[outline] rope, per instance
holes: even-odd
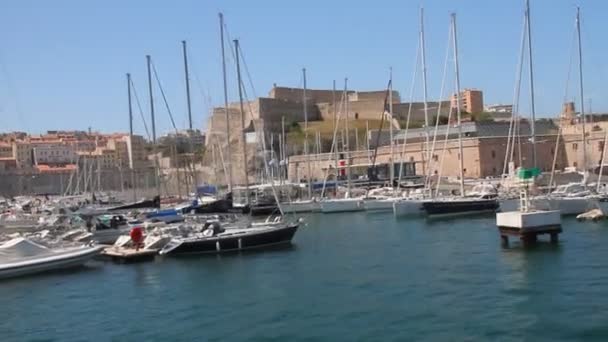
[[[153,62],[151,62],[152,66],[152,68],[156,81],[161,93],[165,106],[171,121],[173,127],[177,134],[178,131],[172,114],[172,113],[167,100],[162,86],[160,82],[159,75],[158,77],[157,71]]]
[[[151,138],[145,118],[140,101],[132,78],[131,79],[131,85],[138,109],[139,109],[140,116],[142,120],[146,133],[148,140],[152,139]]]

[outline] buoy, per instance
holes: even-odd
[[[139,249],[139,247],[143,240],[143,232],[141,227],[134,227],[130,232],[130,236],[137,250]]]

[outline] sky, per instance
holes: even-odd
[[[395,90],[400,90],[402,100],[409,101],[417,53],[420,6],[424,7],[429,100],[440,96],[448,37],[450,12],[457,12],[461,87],[483,89],[485,103],[512,103],[520,50],[524,0],[390,0],[378,1],[310,0],[306,1],[264,0],[83,1],[79,0],[3,0],[0,6],[0,131],[20,130],[35,133],[56,129],[89,129],[106,132],[128,132],[128,115],[126,73],[131,73],[145,119],[150,120],[145,55],[151,55],[178,129],[188,127],[181,41],[188,41],[194,127],[205,128],[211,107],[223,105],[223,96],[218,12],[224,12],[229,38],[239,38],[248,72],[245,79],[248,98],[267,95],[273,84],[296,87],[302,85],[301,69],[307,68],[307,87],[330,89],[335,79],[341,89],[347,76],[350,90],[376,90],[385,89],[392,66]],[[536,116],[554,118],[565,98],[579,102],[577,51],[573,41],[576,5],[581,6],[585,111],[607,112],[608,47],[605,43],[607,0],[531,0]],[[158,136],[173,129],[158,87],[154,86]],[[235,66],[228,50],[228,84],[230,101],[238,101]],[[521,112],[530,113],[527,67],[522,81]],[[145,135],[144,126],[134,98],[135,132]],[[413,84],[413,100],[422,100],[421,79],[418,75]],[[445,83],[453,90],[453,68],[451,63]]]

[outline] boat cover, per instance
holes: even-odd
[[[0,246],[0,262],[15,260],[27,257],[40,256],[46,255],[51,253],[51,250],[44,246],[35,243],[29,240],[22,238],[15,238],[1,245]]]

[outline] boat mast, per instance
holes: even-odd
[[[392,84],[393,80],[393,76],[392,67],[390,67],[389,72],[390,73],[389,78],[389,92],[388,96],[389,100],[389,129],[390,149],[389,168],[390,186],[394,189],[394,153],[393,130],[393,86]]]
[[[460,78],[459,67],[458,54],[457,31],[456,18],[456,14],[452,12],[451,16],[452,22],[452,30],[454,61],[455,65],[456,91],[457,119],[458,131],[459,153],[460,171],[460,195],[464,197],[464,160],[462,138],[461,114],[460,85]]]
[[[582,150],[583,154],[583,172],[586,173],[587,171],[586,143],[586,118],[584,106],[584,96],[583,72],[582,49],[581,33],[580,24],[580,7],[577,7],[576,19],[576,23],[578,39],[579,70],[579,78],[580,100],[581,111],[582,125],[582,140],[583,146]],[[586,182],[586,176],[583,177],[585,184]]]
[[[196,159],[192,141],[193,127],[192,119],[191,102],[190,86],[189,77],[189,70],[187,52],[187,44],[185,40],[183,40],[182,43],[183,56],[185,77],[186,93],[188,115],[190,132],[189,133],[189,141],[191,157],[191,172],[193,173],[194,187],[196,193],[196,186],[198,186],[198,176],[196,172],[195,165]]]
[[[333,140],[332,144],[334,145],[335,163],[336,173],[335,178],[336,182],[340,174],[339,165],[339,151],[338,142],[336,138],[337,134],[337,130],[339,125],[339,122],[337,117],[336,90],[336,80],[333,80],[332,94],[333,120]]]
[[[348,93],[348,78],[344,78],[344,88],[345,110],[345,119],[346,141],[346,153],[347,175],[347,196],[350,197],[351,195],[351,166],[350,155],[349,132],[349,125],[348,120],[349,122]]]
[[[223,13],[219,12],[220,29],[221,51],[222,61],[223,83],[224,100],[224,104],[226,127],[227,158],[228,160],[228,191],[232,193],[233,184],[232,165],[232,161],[230,143],[230,125],[229,127],[230,118],[228,104],[227,78],[226,73],[225,45],[224,36],[224,20]]]
[[[425,135],[426,163],[430,163],[430,152],[428,148],[430,136],[428,130],[429,125],[428,110],[428,96],[427,81],[426,58],[425,44],[424,23],[424,10],[421,6],[420,11],[420,43],[422,75],[423,97],[424,114],[425,126]]]
[[[608,143],[608,130],[606,130],[606,131],[602,148],[602,154],[600,164],[599,175],[598,175],[596,192],[598,193],[600,192],[601,184],[601,179],[603,174],[603,170],[605,162],[606,152],[606,147]]]
[[[133,152],[132,148],[133,140],[133,122],[132,107],[131,84],[131,77],[130,73],[126,73],[128,88],[128,102],[129,124],[129,140],[128,149],[129,161],[129,165],[131,176],[131,184],[133,192],[133,201],[136,201],[136,195],[135,176],[133,158]]]
[[[151,59],[150,55],[146,55],[147,64],[148,82],[149,93],[150,109],[151,116],[152,134],[153,149],[154,153],[155,171],[155,183],[158,197],[161,194],[159,176],[159,169],[157,151],[156,136],[155,117],[153,95],[152,81],[151,70]]]
[[[235,39],[234,41],[236,60],[236,65],[239,99],[240,108],[241,126],[241,136],[243,152],[244,167],[245,183],[245,187],[247,204],[250,204],[249,183],[248,176],[247,148],[245,128],[245,116],[243,102],[242,84],[240,68],[239,45],[238,39]]]
[[[533,65],[532,40],[531,32],[530,15],[530,5],[529,0],[526,0],[526,10],[525,14],[527,31],[529,60],[529,75],[531,110],[531,123],[530,127],[531,129],[533,157],[533,167],[537,167],[537,149],[536,145],[535,124],[535,103],[534,88]]]
[[[306,156],[307,164],[307,169],[308,191],[308,195],[309,199],[312,199],[312,190],[311,173],[310,156],[308,152],[308,125],[307,90],[306,69],[304,68],[302,69],[303,79],[303,106],[305,125],[304,129],[305,131],[304,152]]]
[[[280,151],[280,155],[279,170],[281,178],[281,185],[283,185],[284,175],[286,179],[286,175],[283,174],[284,164],[286,159],[285,154],[286,156],[285,145],[286,138],[285,133],[285,117],[284,114],[281,118],[281,136],[280,143],[281,147]]]

